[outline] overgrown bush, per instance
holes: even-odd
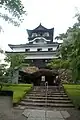
[[[59,69],[58,71],[60,79],[61,79],[62,83],[72,83],[73,82],[72,79],[72,70],[68,69]]]
[[[70,67],[70,61],[68,60],[58,59],[54,59],[52,60],[51,61],[51,62],[47,64],[48,69],[49,68],[56,69],[62,68],[67,69]]]
[[[57,69],[58,73],[60,78],[63,83],[68,83],[72,82],[72,70],[70,68],[70,61],[68,60],[58,59],[54,59],[49,63],[48,62],[47,67],[50,69]]]

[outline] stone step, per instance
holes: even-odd
[[[67,97],[47,97],[48,100],[71,100]],[[33,96],[27,96],[24,98],[31,99],[43,99],[43,100],[47,98],[45,97],[43,97],[39,96],[41,97]]]
[[[49,95],[48,93],[47,97],[67,97],[67,95],[61,95],[63,94],[57,95],[51,95],[53,94]],[[40,94],[28,94],[28,96],[35,96],[40,97],[38,96],[45,97],[45,93],[44,95]]]
[[[51,93],[47,93],[48,95],[52,94],[50,95],[66,95],[66,93],[64,92],[60,93],[60,92],[55,93],[57,92],[53,92]],[[31,92],[28,94],[36,94],[45,95],[45,93],[41,92],[40,93],[36,92]]]
[[[70,110],[74,110],[76,108],[74,107],[51,107],[47,106],[49,107],[46,107],[42,106],[44,107],[34,106],[27,106],[23,105],[19,105],[13,108],[15,108],[21,110],[19,109],[23,110],[27,109],[31,109],[44,110],[56,110],[61,111]]]
[[[34,90],[41,89],[45,89],[47,87],[43,86],[34,86]],[[55,89],[59,86],[48,86],[49,91],[51,89]],[[63,89],[63,86],[61,86],[59,87]]]
[[[48,89],[48,91],[54,91],[52,92],[57,91],[65,91],[62,89],[58,90],[60,89]],[[46,89],[40,89],[34,90],[33,88],[34,93],[36,91],[41,92],[42,91],[46,91]]]
[[[34,90],[45,89],[47,88],[47,87],[38,87],[36,88],[32,89]],[[52,88],[48,86],[48,89],[49,90],[55,89],[59,88],[58,86],[52,87]],[[65,89],[63,87],[59,87],[62,89]]]
[[[54,89],[48,89],[48,91],[58,91],[60,89],[56,88]],[[40,89],[42,88],[35,90],[34,88],[33,91],[45,91],[47,89]],[[60,91],[64,91],[65,90],[61,88]]]
[[[34,103],[30,102],[25,102],[21,101],[19,105],[29,106],[33,106],[44,107],[42,106],[47,107],[74,107],[74,105],[72,104],[66,104],[54,103],[36,103],[32,102]]]
[[[46,96],[46,91],[44,86],[40,87],[42,86],[36,86],[38,87],[33,87],[35,88],[31,91],[33,92],[31,92],[27,95],[25,97],[19,104],[18,106],[22,106],[20,107],[22,108],[26,107],[24,108],[28,109],[26,108],[30,109],[28,108],[33,109],[31,108],[35,109],[37,108],[42,109],[46,109],[44,108],[49,109],[56,109],[54,108],[58,109],[59,107],[59,109],[63,108],[67,109],[65,108],[71,108],[69,109],[74,108],[74,106],[66,94],[62,88],[60,91],[59,91],[56,86],[51,86],[48,88],[47,97],[47,104],[45,100],[46,100],[46,98],[45,94]]]
[[[46,93],[51,94],[55,94],[62,93],[66,93],[63,91],[49,91]],[[29,93],[33,94],[37,94],[36,93],[38,94],[47,92],[45,91],[33,91]]]
[[[69,100],[47,100],[47,103],[61,103],[65,104],[66,102],[66,104],[71,103],[73,103]],[[21,101],[28,102],[34,102],[41,103],[45,103],[45,100],[40,99],[42,100],[38,99],[25,99]]]

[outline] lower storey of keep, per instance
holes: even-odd
[[[58,71],[54,70],[44,69],[40,69],[35,72],[31,73],[30,73],[22,71],[19,71],[20,79],[19,78],[19,83],[26,83],[31,84],[32,83],[36,86],[44,85],[44,82],[48,82],[48,85],[53,86],[51,85],[55,85],[54,80],[55,80],[57,75],[58,75]],[[42,76],[45,76],[45,81],[42,81]]]
[[[40,68],[45,68],[47,64],[52,60],[50,59],[25,59],[25,63],[29,63],[29,65],[34,66]]]

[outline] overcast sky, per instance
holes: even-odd
[[[44,27],[50,28],[54,27],[54,36],[56,36],[61,33],[66,32],[67,28],[73,25],[76,21],[73,17],[74,17],[76,12],[77,12],[76,9],[77,7],[79,11],[80,4],[80,0],[22,0],[23,3],[27,12],[27,16],[25,18],[24,16],[24,21],[21,25],[20,27],[15,27],[11,24],[9,24],[6,22],[1,18],[0,19],[0,26],[1,24],[4,30],[4,33],[0,33],[0,47],[4,49],[5,50],[9,50],[8,44],[22,44],[27,43],[28,39],[27,41],[27,34],[26,29],[33,29],[37,27],[40,23],[41,22]],[[0,12],[2,12],[3,12],[3,10],[1,11],[1,9],[0,8]]]

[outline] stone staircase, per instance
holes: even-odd
[[[36,109],[42,109],[46,108],[46,109],[61,108],[74,108],[74,106],[64,91],[62,87],[61,86],[60,91],[58,90],[56,86],[49,86],[48,88],[47,97],[46,95],[46,91],[45,86],[34,86],[34,89],[27,95],[26,96],[19,104],[18,107],[24,109],[24,108],[33,109],[31,108]]]

